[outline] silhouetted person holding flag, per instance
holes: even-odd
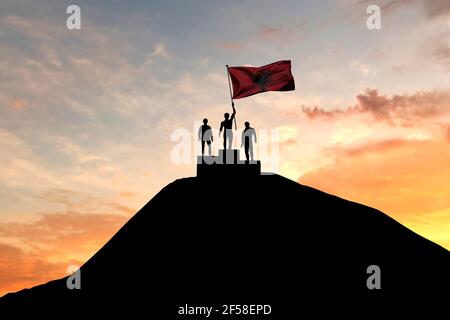
[[[257,143],[257,139],[255,129],[251,127],[249,122],[245,122],[245,128],[242,133],[241,145],[241,149],[244,144],[245,148],[245,153],[247,161],[248,163],[249,159],[249,155],[252,162],[253,160],[254,162],[253,153],[253,136],[254,138],[254,142]]]
[[[234,101],[232,104],[233,112],[230,118],[229,113],[225,113],[224,116],[225,119],[221,123],[219,134],[219,138],[220,137],[222,130],[225,129],[224,134],[224,140],[223,144],[226,151],[226,143],[228,139],[228,141],[229,148],[231,151],[233,139],[232,124],[235,117],[236,111],[234,105]]]
[[[204,118],[206,119],[203,119],[203,125],[199,127],[198,136],[198,140],[201,140],[202,148],[202,156],[204,155],[205,143],[206,142],[208,146],[208,152],[210,157],[211,155],[211,142],[213,141],[213,137],[211,128],[208,124],[208,119]]]

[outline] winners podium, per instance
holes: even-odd
[[[261,173],[261,164],[259,160],[252,161],[240,160],[239,153],[240,150],[236,149],[228,149],[230,150],[219,149],[219,156],[197,156],[197,177],[204,177],[231,176],[259,176]]]

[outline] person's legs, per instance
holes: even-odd
[[[251,161],[254,161],[253,148],[253,143],[249,143],[249,149],[250,157]]]
[[[232,149],[233,135],[232,129],[228,129],[227,131],[229,132],[227,134],[228,138],[227,136],[228,140],[228,149],[230,150]]]
[[[209,156],[211,156],[211,141],[207,141],[208,149]]]
[[[249,138],[247,137],[245,137],[245,143],[244,141],[245,147],[245,154],[247,162],[249,161]]]
[[[224,130],[223,141],[223,149],[226,150],[227,133],[227,129]]]
[[[202,157],[204,155],[205,141],[203,140],[201,141],[202,147]]]

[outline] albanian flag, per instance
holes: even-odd
[[[295,86],[294,79],[291,72],[291,60],[283,60],[260,67],[228,67],[228,71],[232,81],[233,91],[232,99],[237,99],[268,91],[290,91],[295,90]]]

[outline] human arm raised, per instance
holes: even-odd
[[[232,104],[233,112],[232,112],[230,120],[233,120],[235,116],[236,112],[236,110],[234,106],[234,102],[232,102]]]

